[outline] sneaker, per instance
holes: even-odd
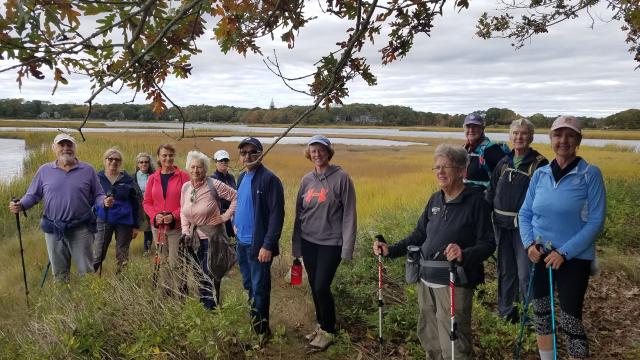
[[[318,333],[321,329],[320,324],[316,324],[316,325],[312,333],[305,335],[305,338],[310,342],[314,340]]]
[[[323,351],[327,349],[334,341],[334,335],[325,331],[321,329],[320,329],[317,334],[316,336],[310,344],[311,347],[316,349],[319,351]]]

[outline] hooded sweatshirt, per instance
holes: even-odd
[[[293,255],[297,257],[301,256],[301,239],[320,245],[337,246],[342,246],[341,258],[348,260],[352,259],[356,235],[356,198],[354,185],[348,174],[337,165],[330,165],[325,173],[321,174],[312,171],[303,177],[297,197],[296,204],[296,212],[292,243]]]

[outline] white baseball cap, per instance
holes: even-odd
[[[69,141],[73,143],[74,144],[76,144],[76,140],[71,136],[67,134],[63,133],[59,133],[54,139],[54,143],[57,144],[58,144],[63,141]]]
[[[219,161],[225,159],[229,160],[230,158],[230,156],[228,152],[224,150],[219,150],[215,152],[214,156],[214,160]]]

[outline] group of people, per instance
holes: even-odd
[[[561,116],[552,123],[549,136],[555,157],[551,162],[531,147],[535,126],[527,119],[513,120],[509,133],[513,148],[492,141],[484,134],[485,123],[479,114],[470,114],[464,119],[465,146],[442,144],[435,149],[433,170],[440,189],[431,196],[412,234],[392,245],[374,240],[373,254],[392,258],[406,255],[408,246],[420,247],[418,291],[418,337],[429,359],[472,359],[471,309],[474,289],[485,280],[483,262],[493,254],[497,245],[498,312],[507,321],[518,322],[517,302],[525,300],[529,283],[533,284],[533,316],[540,356],[544,360],[553,358],[549,274],[556,285],[560,307],[558,325],[567,337],[567,352],[571,358],[585,358],[590,354],[582,320],[582,306],[595,253],[595,240],[604,223],[605,205],[604,181],[598,168],[577,155],[583,129],[577,117]],[[156,153],[158,168],[154,171],[151,155],[142,152],[136,156],[136,172],[132,177],[121,169],[122,153],[113,147],[104,153],[104,170],[98,172],[76,158],[76,142],[70,135],[58,134],[51,145],[57,160],[40,167],[24,197],[9,206],[13,213],[28,209],[44,198],[45,206],[41,224],[55,278],[63,281],[69,278],[70,258],[75,260],[80,274],[100,270],[113,232],[116,236],[116,255],[118,272],[127,261],[129,244],[139,231],[144,232],[144,252],[152,251],[152,240],[164,264],[161,281],[168,293],[182,294],[186,291],[180,268],[185,261],[200,274],[200,298],[205,307],[212,309],[219,305],[221,279],[237,261],[250,301],[254,330],[268,339],[272,260],[280,254],[279,245],[284,219],[284,192],[281,180],[262,164],[263,145],[251,136],[238,143],[238,155],[244,170],[236,181],[229,171],[230,153],[221,149],[214,154],[216,171],[209,177],[210,158],[197,150],[188,152],[185,171],[174,165],[176,150],[170,143],[159,146]],[[331,162],[335,152],[330,140],[321,134],[310,138],[303,154],[314,166],[302,179],[296,198],[291,255],[304,261],[315,307],[317,325],[307,337],[310,347],[322,350],[333,344],[336,327],[336,305],[330,288],[341,260],[352,260],[357,232],[356,191],[349,174]],[[451,349],[449,267],[455,266],[455,317],[457,325],[453,354]],[[236,238],[235,250],[231,248],[231,236]]]
[[[582,125],[575,116],[560,116],[551,125],[549,136],[554,158],[551,162],[530,146],[534,135],[534,125],[527,119],[515,119],[510,126],[510,140],[514,149],[506,153],[503,145],[490,141],[484,133],[484,123],[478,114],[470,114],[464,120],[464,130],[467,141],[463,148],[442,143],[435,151],[433,168],[440,189],[431,196],[413,232],[402,240],[392,245],[377,241],[373,243],[373,253],[393,258],[407,254],[409,246],[420,246],[420,263],[418,287],[419,308],[417,333],[428,359],[473,359],[471,317],[473,291],[484,279],[483,262],[494,252],[497,242],[498,312],[507,321],[518,322],[518,312],[515,302],[525,300],[531,285],[533,317],[540,358],[544,360],[554,359],[555,348],[552,324],[556,322],[566,337],[566,351],[571,360],[589,357],[589,347],[582,319],[583,302],[595,258],[595,241],[604,224],[606,202],[603,178],[600,170],[577,155],[582,136]],[[456,323],[455,336],[451,334],[451,296],[454,297]],[[555,290],[560,309],[558,319],[552,319]],[[455,274],[454,295],[449,292],[450,271]],[[453,350],[449,343],[455,338]],[[455,270],[449,270],[452,262]]]

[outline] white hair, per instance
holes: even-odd
[[[186,162],[186,168],[189,169],[193,161],[197,161],[201,163],[204,169],[206,175],[207,174],[209,173],[210,164],[210,160],[208,156],[203,153],[199,151],[189,151],[187,155]]]

